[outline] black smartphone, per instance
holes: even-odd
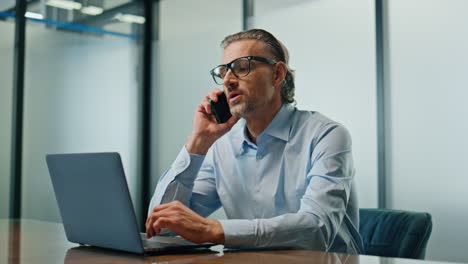
[[[232,116],[230,110],[225,93],[223,92],[222,94],[218,95],[218,100],[217,102],[213,102],[212,100],[209,101],[211,105],[211,109],[213,114],[215,117],[218,124],[225,123]]]

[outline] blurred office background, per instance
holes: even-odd
[[[220,63],[222,52],[219,43],[226,35],[250,28],[263,28],[271,32],[289,48],[290,66],[296,70],[296,98],[298,108],[318,111],[346,125],[352,134],[356,169],[356,180],[361,207],[377,207],[430,212],[433,217],[433,231],[427,250],[426,259],[467,262],[466,247],[468,232],[468,201],[465,197],[468,179],[464,164],[468,163],[467,115],[468,62],[468,2],[463,0],[164,0],[151,2],[123,0],[27,1],[23,67],[17,67],[15,37],[16,1],[2,0],[0,7],[0,218],[12,217],[12,206],[18,207],[22,218],[61,222],[44,158],[45,153],[117,151],[121,153],[137,217],[142,221],[146,215],[145,208],[159,177],[171,164],[191,130],[193,111],[205,94],[216,87],[208,73],[211,68]],[[21,135],[13,134],[18,128],[15,104],[20,98],[13,92],[18,86],[18,68],[24,73],[24,86]],[[20,171],[13,169],[18,159],[11,156],[19,136],[21,140]],[[225,217],[220,209],[213,217]],[[17,178],[21,179],[19,188],[14,186]]]

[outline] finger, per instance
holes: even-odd
[[[153,223],[152,227],[152,231],[153,231],[155,235],[160,233],[163,227],[164,228],[168,228],[171,224],[170,218],[166,217],[160,217],[162,218],[158,218],[158,220]]]
[[[212,114],[212,110],[210,100],[212,99],[207,99],[209,100],[204,101],[202,104],[203,109],[206,114],[210,115]]]
[[[196,112],[198,112],[206,115],[208,114],[204,105],[203,106],[203,102],[201,103],[199,103],[201,104],[197,106]]]
[[[148,229],[149,224],[148,226],[149,223],[149,219],[148,217],[145,223],[145,229],[147,232]]]
[[[222,91],[217,88],[216,88],[208,94],[206,96],[207,99],[211,99],[214,102],[218,102],[218,97],[224,92]]]
[[[167,204],[162,204],[158,206],[155,207],[152,212],[153,212],[152,214],[152,216],[154,212],[158,212],[167,208],[170,207],[170,204],[166,203]]]
[[[154,217],[150,217],[147,219],[149,219],[148,223],[146,225],[146,234],[147,238],[149,238],[153,236],[153,231],[152,233],[151,227],[154,221]]]
[[[224,123],[220,125],[227,131],[229,131],[240,119],[241,118],[236,116],[232,116]]]
[[[148,230],[151,225],[153,221],[153,216],[154,215],[150,214],[147,219],[146,223],[145,224],[146,230]]]
[[[147,225],[146,230],[146,236],[147,238],[151,238],[152,237],[151,230],[151,225]]]
[[[157,236],[160,230],[159,229],[155,229],[153,226],[153,228],[151,228],[151,233],[152,237],[156,236],[156,234]],[[153,225],[154,226],[154,223]]]
[[[220,95],[219,94],[223,93],[223,91],[218,88],[216,88],[213,90],[216,94]]]
[[[154,224],[161,218],[167,217],[171,215],[169,214],[167,214],[153,213],[151,220],[146,230],[146,234],[147,238],[150,238],[156,235],[160,232],[160,229],[154,228]]]
[[[171,202],[172,203],[168,203],[160,205],[154,208],[153,211],[148,217],[145,225],[146,229],[147,237],[149,238],[155,235],[155,233],[153,229],[152,231],[152,226],[156,220],[157,221],[162,216],[170,215],[172,210],[170,209],[172,208],[176,208],[175,203]]]
[[[206,114],[211,114],[211,112],[208,112],[208,110],[206,106],[209,105],[209,110],[211,110],[211,104],[210,102],[211,100],[208,94],[207,94],[201,102],[199,106],[199,112]]]
[[[173,206],[175,206],[181,203],[178,201],[173,201],[171,202],[170,202],[156,206],[153,210],[153,212],[157,212]]]
[[[217,88],[215,88],[210,94],[209,92],[209,97],[212,101],[217,102],[218,100],[218,96],[222,94],[224,92],[222,91]]]
[[[153,225],[149,227],[147,234],[147,238],[150,238],[156,235],[157,235],[156,229],[155,231],[153,227],[154,223],[153,224]]]
[[[148,214],[145,224],[145,227],[148,227],[148,225],[151,220],[151,215],[153,214],[149,213],[151,214]]]

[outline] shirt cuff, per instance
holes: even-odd
[[[231,220],[219,220],[222,226],[224,231],[225,241],[225,248],[250,248],[255,247],[257,243],[255,227],[256,225],[255,220],[233,219]]]
[[[179,181],[190,183],[193,183],[202,165],[206,155],[190,154],[187,150],[185,146],[179,153],[172,166],[173,171]]]

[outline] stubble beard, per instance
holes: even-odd
[[[235,116],[244,118],[252,113],[257,109],[260,107],[260,106],[254,103],[247,100],[247,101],[234,102],[230,104],[230,110],[232,115]]]
[[[244,117],[250,113],[254,110],[254,108],[251,103],[247,102],[233,102],[232,104],[231,102],[230,108],[231,114],[234,116],[240,117]]]

